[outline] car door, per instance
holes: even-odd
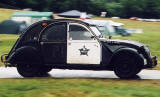
[[[95,39],[90,37],[94,35],[91,32],[85,25],[76,23],[70,23],[68,29],[69,27],[68,31],[67,48],[67,63],[70,64],[100,64],[101,58],[101,48],[100,43]]]
[[[59,63],[61,64],[66,63],[67,49],[67,23],[63,22],[59,22],[61,23],[54,23],[47,26],[41,33],[40,42],[41,46],[41,50],[43,54],[44,62],[48,64],[55,64],[53,63],[59,64]]]

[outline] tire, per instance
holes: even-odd
[[[127,52],[122,52],[118,54],[114,59],[114,71],[115,73],[119,78],[126,79],[134,78],[138,72],[139,73],[142,69],[142,65],[143,66],[142,62],[135,54]]]
[[[40,71],[40,66],[33,64],[17,64],[17,69],[18,73],[24,77],[40,77],[41,76]]]
[[[46,74],[52,70],[52,67],[44,66],[42,66],[40,71],[42,75],[43,74]]]

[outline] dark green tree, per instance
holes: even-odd
[[[84,12],[86,12],[97,15],[100,15],[100,12],[105,11],[109,12],[108,13],[107,16],[118,16],[126,18],[133,17],[133,16],[145,18],[160,18],[160,0],[1,0],[0,5],[0,7],[16,9],[32,8],[33,10],[40,11],[52,11],[56,13],[58,13],[70,10],[78,10]]]

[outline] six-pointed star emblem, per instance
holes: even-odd
[[[84,55],[88,56],[88,51],[90,50],[86,48],[84,44],[83,48],[79,49],[80,53],[80,55]]]

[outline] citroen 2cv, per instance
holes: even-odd
[[[30,26],[26,31],[22,33],[13,47],[9,53],[9,54],[1,56],[1,60],[5,63],[6,66],[17,67],[18,72],[24,77],[38,77],[48,72],[53,68],[66,69],[91,70],[110,70],[114,71],[116,75],[120,78],[130,78],[134,76],[138,73],[145,68],[152,68],[157,65],[157,61],[156,56],[151,56],[148,46],[138,42],[129,40],[113,39],[105,39],[95,25],[91,25],[82,21],[78,20],[66,19],[56,19],[52,20],[48,20],[40,21]]]

